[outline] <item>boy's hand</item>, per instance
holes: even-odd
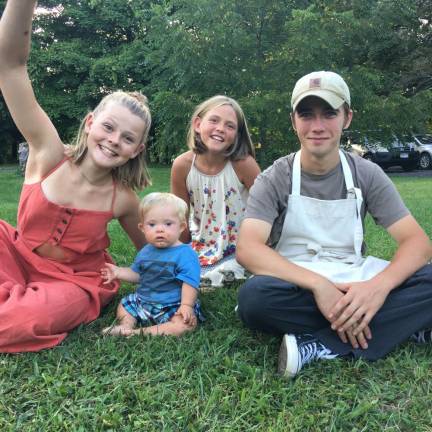
[[[343,332],[351,330],[353,335],[356,336],[363,332],[377,312],[382,306],[388,294],[387,290],[375,285],[373,281],[352,282],[343,284],[339,283],[335,285],[345,294],[333,307],[331,313],[336,319],[332,320],[332,329]]]
[[[340,328],[333,323],[338,321],[342,312],[336,313],[336,305],[339,305],[344,297],[346,290],[339,284],[334,284],[329,281],[323,281],[323,284],[314,291],[314,296],[318,306],[325,318],[330,321],[333,330],[336,330],[339,337],[344,343],[350,343],[355,350],[356,348],[368,349],[368,342],[372,337],[371,331],[367,325],[361,328],[360,331],[353,331],[353,328]]]
[[[197,319],[194,312],[193,306],[192,306],[188,304],[181,304],[176,313],[175,314],[183,317],[183,322],[192,326],[195,326],[197,322]]]
[[[345,343],[350,343],[354,349],[362,348],[363,349],[368,349],[368,340],[372,339],[372,334],[368,325],[360,332],[355,335],[352,329],[345,331],[337,331],[339,338]]]
[[[117,273],[117,266],[114,265],[110,263],[105,263],[105,266],[100,270],[101,276],[103,280],[103,284],[108,284],[112,282],[114,280],[118,278]]]

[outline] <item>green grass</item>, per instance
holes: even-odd
[[[236,285],[200,296],[208,320],[197,331],[180,339],[139,337],[131,339],[102,338],[99,331],[114,320],[116,302],[112,303],[97,321],[76,330],[58,347],[35,354],[0,355],[0,431],[432,431],[432,412],[429,407],[432,394],[431,346],[419,346],[407,343],[382,360],[372,363],[337,360],[317,363],[305,368],[296,380],[289,382],[279,379],[275,372],[279,339],[251,332],[243,327],[233,312],[236,301]],[[411,211],[431,237],[432,231],[431,211],[432,193],[432,179],[393,178]],[[0,217],[14,223],[21,180],[14,172],[0,173]],[[367,242],[377,244],[369,249],[369,253],[389,259],[396,246],[384,232],[367,220]],[[110,230],[112,241],[111,253],[120,264],[129,264],[134,256],[133,248],[122,235],[116,223],[111,223]],[[154,183],[151,190],[168,190],[169,168],[152,168]],[[125,285],[118,297],[133,288]]]

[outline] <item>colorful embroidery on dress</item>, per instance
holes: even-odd
[[[191,205],[191,218],[190,222],[192,242],[191,246],[198,254],[201,266],[210,266],[235,253],[239,227],[245,208],[244,198],[238,188],[231,185],[236,184],[242,186],[229,162],[222,172],[215,176],[202,175],[197,169],[193,174],[195,181],[191,181],[193,187],[187,187]]]

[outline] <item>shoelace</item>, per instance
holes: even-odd
[[[422,330],[413,334],[410,338],[412,340],[416,342],[417,343],[428,343],[432,341],[432,330]]]
[[[300,354],[299,359],[300,364],[299,365],[299,369],[304,365],[317,358],[317,350],[318,350],[316,342],[310,342],[300,346],[299,351]]]
[[[300,370],[303,365],[307,364],[312,361],[322,358],[330,359],[338,356],[337,354],[333,354],[332,351],[327,348],[319,342],[314,341],[314,342],[305,343],[299,347],[299,354],[300,352],[299,360],[300,364],[298,365]]]

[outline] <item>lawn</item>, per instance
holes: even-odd
[[[100,329],[113,322],[116,304],[111,304],[97,321],[77,329],[59,347],[34,354],[0,355],[0,431],[432,431],[432,413],[430,406],[432,391],[431,346],[418,346],[408,342],[383,360],[373,363],[340,360],[324,361],[306,367],[294,382],[281,380],[275,373],[279,338],[253,333],[243,327],[234,313],[237,287],[232,286],[200,295],[208,319],[197,331],[180,339],[140,337],[128,339],[102,338]],[[432,179],[395,178],[394,181],[412,212],[431,237],[432,233],[431,207],[432,199]],[[15,172],[0,172],[0,217],[14,223],[21,179]],[[368,220],[366,240],[375,244],[368,252],[386,259],[391,256],[395,246],[386,233]],[[115,222],[109,227],[112,240],[111,253],[120,264],[129,264],[135,253]],[[154,183],[150,190],[169,190],[169,168],[158,167],[151,170]],[[125,285],[119,296],[133,288]]]

